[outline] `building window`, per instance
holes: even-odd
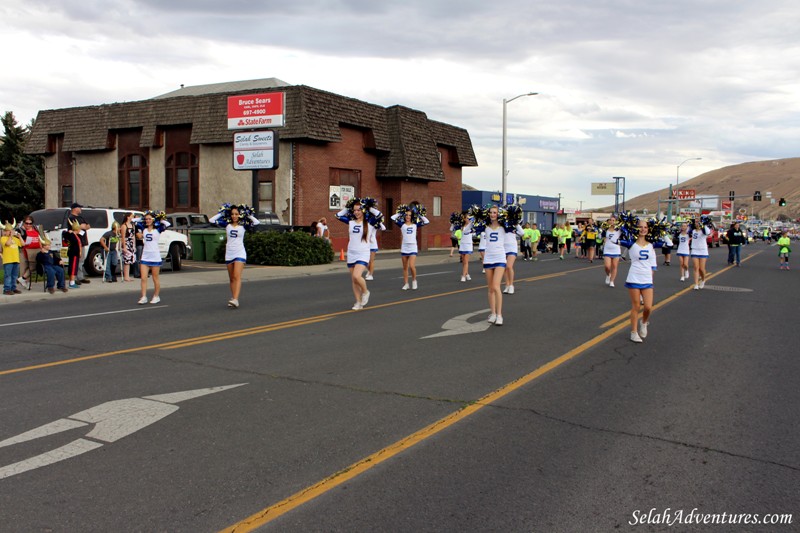
[[[166,182],[166,206],[168,210],[195,210],[199,208],[199,182],[198,157],[188,152],[179,152],[167,157],[165,172]]]
[[[259,182],[258,188],[259,200],[259,211],[274,212],[274,192],[273,181],[267,182]]]
[[[354,188],[356,196],[359,195],[361,172],[360,170],[330,168],[330,185],[337,186],[350,186]]]
[[[119,179],[120,183],[119,194],[119,206],[124,208],[135,209],[141,209],[146,206],[148,193],[147,188],[147,174],[148,170],[146,158],[138,154],[131,154],[119,160]]]
[[[432,215],[435,216],[441,216],[442,206],[442,197],[440,196],[434,196],[433,199],[433,211]]]
[[[73,199],[73,189],[72,185],[63,185],[61,189],[61,206],[68,206],[72,204],[74,200]]]

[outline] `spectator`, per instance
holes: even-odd
[[[119,249],[121,240],[120,229],[120,224],[115,221],[112,224],[112,229],[103,234],[99,242],[103,248],[105,256],[105,263],[104,282],[117,282],[116,272],[119,261]]]
[[[530,224],[526,223],[523,227],[523,231],[521,247],[523,254],[523,261],[530,261],[532,258],[532,231],[530,227]]]
[[[22,229],[20,233],[24,246],[20,254],[20,276],[18,280],[21,285],[27,289],[30,289],[31,265],[34,265],[33,269],[35,269],[35,263],[36,257],[40,249],[40,239],[39,234],[34,226],[34,222],[32,216],[26,216],[23,220]]]
[[[536,223],[531,224],[531,247],[532,249],[533,261],[538,261],[538,249],[540,244],[541,238],[541,234]]]
[[[69,278],[70,276],[69,289],[75,289],[80,288],[78,277],[80,269],[79,263],[82,253],[82,247],[80,234],[81,230],[80,224],[77,220],[72,222],[71,226],[62,232],[62,247],[67,247],[68,251],[67,255],[69,264]]]
[[[132,265],[136,265],[136,244],[135,229],[132,222],[133,214],[129,212],[124,215],[122,225],[121,223],[122,273],[124,282],[134,281],[130,276]]]
[[[51,242],[42,234],[41,241],[40,252],[38,252],[35,260],[41,266],[46,278],[46,289],[51,294],[55,293],[56,288],[65,294],[68,290],[65,285],[65,277],[61,259],[59,255],[51,252]]]
[[[0,239],[0,246],[2,246],[2,256],[4,272],[4,295],[12,295],[22,293],[16,287],[17,279],[19,275],[20,259],[20,251],[23,246],[23,241],[19,234],[15,229],[12,224],[6,222],[3,227],[2,236]]]
[[[91,227],[82,215],[82,205],[74,202],[71,206],[71,211],[68,217],[68,224],[72,227],[76,221],[80,227],[78,235],[81,242],[80,250],[81,254],[79,258],[77,272],[77,279],[76,283],[90,283],[86,276],[84,265],[88,251],[88,231]]]

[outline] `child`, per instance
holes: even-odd
[[[23,242],[18,233],[14,231],[14,224],[10,224],[6,222],[3,228],[2,236],[0,239],[0,246],[2,246],[2,256],[4,272],[4,287],[3,294],[7,295],[22,294],[16,287],[17,279],[19,277],[20,257],[20,250],[23,246]]]
[[[781,233],[781,237],[777,240],[777,246],[779,247],[780,269],[783,270],[789,270],[789,256],[791,252],[790,245],[790,240],[787,234],[787,230],[783,229]]]
[[[51,241],[44,236],[40,240],[41,251],[36,255],[36,262],[41,265],[47,279],[46,286],[47,291],[51,294],[55,292],[56,280],[58,290],[65,293],[69,291],[65,286],[65,277],[61,259],[58,255],[51,252]]]
[[[657,268],[657,261],[655,251],[652,244],[646,240],[649,230],[647,220],[638,220],[637,224],[638,232],[637,240],[630,246],[629,253],[631,264],[625,285],[629,290],[629,295],[631,304],[630,319],[631,328],[630,337],[631,342],[641,343],[648,334],[649,318],[652,306],[654,293],[653,284],[653,273]],[[638,322],[638,332],[637,328],[637,322],[640,304],[644,305],[642,318]]]
[[[104,278],[104,282],[117,282],[116,272],[119,259],[119,248],[121,240],[120,225],[115,220],[112,224],[112,229],[102,235],[100,243],[103,248],[106,255],[106,264]]]

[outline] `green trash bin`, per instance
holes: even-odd
[[[206,259],[205,253],[204,234],[208,230],[201,230],[190,230],[189,235],[192,247],[192,259],[198,261],[205,261]]]
[[[209,261],[213,262],[218,247],[221,246],[226,237],[226,234],[224,230],[205,230],[204,239],[206,261]]]

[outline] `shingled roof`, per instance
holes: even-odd
[[[371,148],[378,156],[377,177],[413,177],[430,180],[443,180],[436,146],[451,148],[455,164],[462,166],[478,166],[467,130],[427,119],[426,113],[401,106],[384,107],[302,85],[291,85],[283,87],[264,87],[268,91],[281,91],[285,93],[286,126],[278,129],[282,140],[325,142],[341,142],[340,124],[371,132],[373,141]],[[141,146],[147,147],[155,145],[157,128],[192,124],[191,143],[198,144],[232,143],[232,133],[227,127],[227,96],[252,93],[256,88],[241,91],[155,98],[148,100],[92,106],[40,111],[26,144],[26,154],[46,154],[48,147],[48,136],[64,134],[63,151],[91,151],[112,149],[110,133],[116,130],[142,128]]]

